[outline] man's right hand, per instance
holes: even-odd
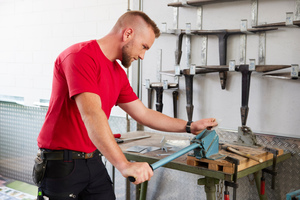
[[[128,177],[130,176],[135,178],[135,182],[132,183],[136,184],[136,185],[146,181],[149,181],[153,175],[153,171],[147,162],[128,162],[124,169],[120,171],[121,173],[124,177]]]

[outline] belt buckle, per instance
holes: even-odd
[[[85,155],[85,159],[88,159],[93,157],[94,152],[90,152],[92,153],[86,153]]]

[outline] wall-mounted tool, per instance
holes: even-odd
[[[156,162],[152,164],[149,164],[152,169],[154,170],[164,165],[181,156],[193,150],[194,150],[194,154],[193,155],[199,159],[203,158],[212,159],[217,159],[223,156],[224,155],[219,154],[219,137],[215,131],[216,130],[204,130],[199,134],[191,141],[191,145],[188,146],[175,153]],[[135,182],[135,178],[133,177],[128,177],[131,182]]]
[[[174,116],[176,119],[177,115],[177,105],[178,93],[177,91],[178,87],[178,83],[168,83],[167,79],[162,81],[161,73],[160,75],[160,73],[162,69],[162,51],[160,48],[158,51],[158,57],[157,72],[156,74],[158,82],[154,82],[152,83],[151,84],[150,79],[146,79],[146,83],[145,84],[146,88],[148,91],[148,108],[152,109],[152,94],[154,89],[156,92],[156,110],[160,112],[162,112],[163,108],[163,91],[171,89],[174,90],[172,94],[173,98],[173,106]]]
[[[177,88],[178,90],[178,84],[176,83],[168,83],[168,81],[164,80],[164,82],[156,82],[150,83],[150,79],[146,79],[146,89],[148,89],[148,108],[152,109],[152,90],[155,90],[156,92],[156,110],[160,112],[162,112],[163,108],[163,94],[164,90],[168,90],[170,89],[174,90],[172,94],[173,98],[173,106],[174,116],[176,119],[177,115],[177,105],[178,93]]]
[[[185,69],[181,71],[185,78],[186,94],[186,108],[188,119],[188,121],[192,121],[193,115],[194,106],[193,103],[193,79],[196,74],[204,74],[209,73],[216,72],[219,70],[211,69],[199,68],[194,65],[191,65],[190,69]]]

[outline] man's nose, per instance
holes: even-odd
[[[138,57],[142,60],[144,59],[145,52],[141,53]]]

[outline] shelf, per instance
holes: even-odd
[[[225,65],[212,65],[210,66],[196,66],[196,73],[194,74],[202,74],[216,72],[222,72],[227,71],[229,70],[229,66]],[[274,71],[283,69],[291,67],[291,65],[255,65],[255,71],[264,73]],[[176,76],[176,75],[174,70],[171,70],[167,71],[161,71],[160,74],[165,75],[172,76]],[[184,70],[180,70],[180,75],[185,75],[183,74],[190,75],[189,70],[190,69],[182,69]],[[240,65],[236,65],[236,69],[238,66]]]
[[[296,20],[298,21],[293,21],[293,25],[286,25],[286,22],[279,22],[275,23],[265,24],[254,26],[252,27],[254,28],[258,28],[273,27],[286,27],[284,26],[289,27],[296,27],[296,26],[300,27],[300,20]]]
[[[278,28],[276,27],[260,27],[258,28],[251,28],[246,30],[248,31],[242,31],[239,29],[228,29],[210,30],[191,30],[190,33],[186,33],[188,32],[184,29],[169,29],[168,32],[162,32],[162,34],[173,34],[177,35],[181,34],[192,35],[209,35],[228,34],[241,34],[254,33],[266,31],[278,30]]]
[[[293,78],[291,77],[291,73],[289,72],[283,72],[281,73],[277,73],[263,74],[264,77],[273,78],[283,79],[294,80],[300,80],[300,71],[298,75],[299,78]]]
[[[192,1],[186,1],[186,4],[181,2],[179,2],[169,3],[168,6],[173,7],[189,7],[191,6],[196,7],[204,5],[211,4],[227,2],[244,1],[246,0],[194,0]]]

